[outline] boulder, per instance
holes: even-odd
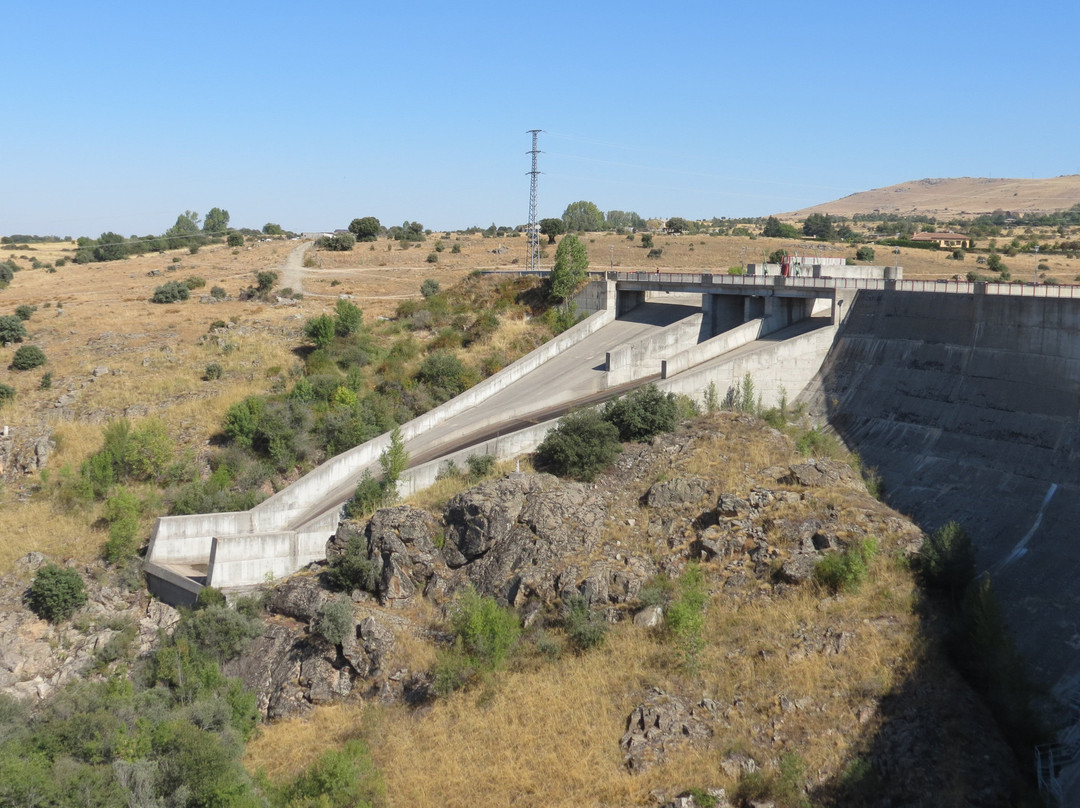
[[[322,587],[318,578],[308,575],[300,575],[291,577],[271,590],[267,599],[266,608],[270,612],[310,623],[320,609],[331,597],[331,593]]]
[[[680,698],[655,688],[650,688],[647,698],[633,710],[627,720],[627,729],[620,742],[627,768],[633,773],[640,773],[664,761],[668,753],[687,745],[705,743],[713,734],[710,724],[704,719],[711,711],[700,706],[691,708]]]
[[[384,606],[401,607],[409,605],[418,593],[422,593],[432,577],[445,570],[445,563],[433,540],[440,530],[436,520],[426,511],[406,505],[378,510],[367,525],[368,557],[375,567],[379,600]]]
[[[493,596],[503,603],[518,606],[534,596],[547,600],[553,599],[561,588],[557,582],[561,579],[576,588],[579,582],[578,573],[567,575],[568,558],[594,550],[601,539],[605,510],[595,490],[579,483],[563,482],[551,475],[511,474],[499,480],[483,483],[451,499],[445,510],[446,538],[443,553],[450,567],[458,567],[481,594]],[[597,578],[592,585],[600,597],[606,584]]]
[[[645,496],[645,504],[651,508],[676,507],[695,504],[701,501],[708,494],[709,486],[707,480],[695,477],[690,478],[677,478],[656,483],[651,486]]]
[[[865,494],[865,485],[856,473],[846,463],[828,459],[812,459],[805,463],[793,464],[789,467],[788,473],[779,478],[778,483],[808,487],[818,487],[837,486],[860,492]]]

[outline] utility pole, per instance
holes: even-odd
[[[538,145],[538,134],[544,130],[535,129],[527,131],[532,135],[532,150],[526,153],[531,154],[530,193],[528,233],[528,242],[527,271],[536,271],[540,270],[540,236],[537,218],[537,191],[539,170],[537,166],[539,150]]]
[[[1035,264],[1033,281],[1033,285],[1037,285],[1038,281],[1038,257],[1039,245],[1034,245],[1035,260]]]

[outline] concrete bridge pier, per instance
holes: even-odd
[[[754,320],[763,320],[763,334],[780,329],[812,316],[815,299],[806,297],[780,297],[771,295],[713,294],[702,294],[703,328],[705,338],[715,336]]]
[[[622,317],[635,308],[645,302],[646,298],[646,290],[618,290],[616,293],[616,299],[615,314],[616,318]]]

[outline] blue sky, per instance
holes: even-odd
[[[1075,34],[1080,28],[1080,4],[1067,0],[1024,6],[999,2],[803,3],[764,0],[743,6],[720,2],[438,3],[284,2],[89,2],[5,3],[4,67],[0,72],[5,111],[0,137],[0,233],[77,235],[161,233],[185,210],[228,209],[234,226],[260,227],[270,220],[295,231],[343,227],[356,216],[376,215],[385,226],[416,219],[432,229],[524,223],[528,217],[530,129],[541,128],[539,216],[559,216],[568,203],[582,199],[649,217],[754,216],[795,209],[863,190],[926,177],[1046,177],[1080,172],[1080,99]]]

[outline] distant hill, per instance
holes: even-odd
[[[1048,179],[969,178],[923,179],[849,195],[841,199],[778,215],[784,218],[804,218],[812,212],[846,216],[875,213],[909,215],[922,214],[945,218],[988,214],[998,209],[1020,213],[1039,213],[1067,209],[1080,202],[1080,175],[1066,175]]]

